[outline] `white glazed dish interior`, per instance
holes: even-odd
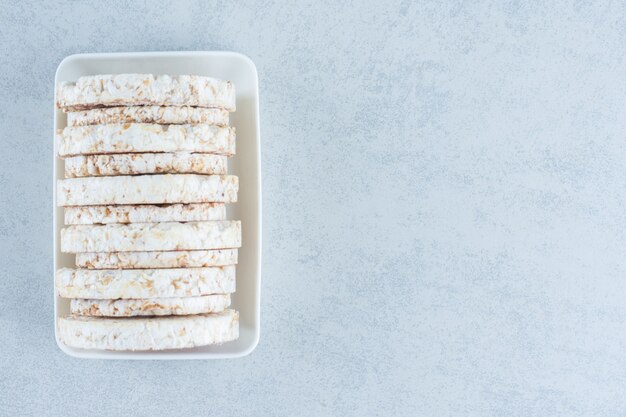
[[[258,79],[255,65],[250,59],[238,53],[216,51],[212,52],[165,52],[80,54],[68,56],[58,66],[55,78],[55,90],[60,81],[73,81],[85,75],[119,73],[144,73],[178,75],[183,74],[193,74],[209,76],[232,81],[236,88],[237,110],[230,115],[230,124],[237,128],[236,155],[229,160],[229,173],[239,176],[238,203],[227,205],[228,218],[242,220],[242,246],[239,250],[239,262],[237,266],[237,291],[233,294],[231,307],[240,312],[240,335],[238,340],[217,346],[209,346],[187,349],[159,351],[123,352],[75,349],[66,346],[59,341],[57,330],[58,318],[69,314],[69,300],[58,297],[55,292],[54,312],[55,338],[60,349],[69,355],[82,358],[113,359],[211,359],[240,357],[249,354],[257,345],[260,334],[261,227],[261,184]],[[64,178],[64,163],[53,154],[53,224],[54,242],[53,247],[54,271],[62,267],[75,267],[74,255],[61,253],[59,245],[60,230],[63,226],[63,208],[56,206],[56,180]],[[54,107],[54,131],[66,127],[66,114]]]

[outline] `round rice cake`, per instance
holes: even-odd
[[[121,205],[148,204],[195,203],[213,202],[218,203],[229,203],[237,201],[238,177],[230,175],[167,174],[156,174],[152,175],[93,177],[71,178],[57,180],[57,206]]]
[[[230,306],[230,294],[217,294],[204,296],[140,299],[72,299],[70,305],[70,312],[73,315],[115,317],[152,316],[183,315],[221,312]]]
[[[236,133],[234,127],[223,127],[205,124],[163,125],[143,123],[127,123],[125,124],[109,124],[66,127],[55,135],[57,155],[62,158],[78,155],[133,153],[189,152],[218,154],[230,156],[235,155],[235,147]]]
[[[178,222],[209,221],[222,220],[226,219],[226,208],[224,203],[195,203],[191,204],[147,205],[116,205],[94,206],[72,206],[64,208],[64,220],[66,225],[90,224],[135,223]]]
[[[67,346],[75,348],[88,349],[113,350],[117,351],[126,350],[158,350],[188,348],[222,343],[238,339],[239,333],[239,312],[227,308],[224,312],[182,316],[110,318],[98,317],[78,316],[60,317],[58,323],[58,336],[60,341]]]
[[[82,110],[101,107],[150,105],[167,106],[192,106],[197,107],[220,108],[230,111],[236,111],[235,89],[231,82],[204,76],[192,75],[178,75],[174,76],[145,74],[103,74],[80,77],[75,83],[67,82],[60,82],[56,94],[56,101],[57,107],[69,111]]]
[[[216,266],[236,265],[238,262],[238,249],[219,249],[217,250],[171,251],[135,252],[112,252],[76,253],[76,266],[80,268],[95,269],[137,269],[160,268],[192,268]]]
[[[65,159],[65,178],[96,176],[109,176],[174,173],[187,174],[215,174],[222,175],[227,173],[227,157],[220,155],[183,152],[174,153],[144,153],[97,155],[79,155]]]
[[[55,286],[59,296],[65,298],[104,299],[133,299],[179,297],[188,297],[215,294],[229,294],[235,291],[236,266],[196,268],[111,270],[95,270],[62,268],[57,271],[55,277]]]
[[[204,124],[222,126],[227,126],[229,123],[229,112],[223,109],[213,108],[206,108],[186,106],[174,107],[176,106],[131,106],[127,107],[115,107],[97,108],[67,113],[67,126],[82,126],[102,124],[137,123],[168,124]]]
[[[61,251],[68,253],[97,252],[171,251],[188,250],[225,249],[241,247],[241,221],[224,220],[222,221],[194,222],[183,223],[179,222],[143,223],[92,225],[71,225],[61,229]]]

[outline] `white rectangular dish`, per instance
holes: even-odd
[[[261,176],[258,75],[254,63],[244,55],[231,52],[214,51],[210,52],[163,52],[80,54],[68,56],[57,67],[54,90],[61,81],[74,81],[81,76],[98,74],[137,73],[167,74],[172,75],[195,74],[232,81],[236,90],[236,112],[230,114],[230,124],[236,128],[236,156],[229,159],[229,174],[239,175],[239,187],[238,202],[227,206],[229,219],[242,220],[242,246],[239,250],[239,263],[237,267],[237,289],[232,298],[231,308],[240,311],[240,335],[238,340],[218,346],[210,346],[187,349],[160,351],[125,352],[73,349],[60,342],[57,331],[58,318],[69,314],[69,300],[54,295],[55,335],[57,343],[61,350],[71,356],[83,358],[110,359],[211,359],[240,357],[249,354],[257,345],[260,335],[261,230]],[[53,224],[54,242],[53,247],[54,271],[62,267],[75,267],[74,255],[61,253],[59,243],[60,231],[63,226],[63,208],[56,205],[56,180],[64,177],[64,162],[53,153]],[[54,107],[54,132],[66,126],[66,114]]]

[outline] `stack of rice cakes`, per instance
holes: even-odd
[[[65,226],[61,232],[61,251],[76,254],[76,269],[62,268],[56,272],[55,283],[59,296],[71,299],[71,316],[59,319],[59,337],[66,345],[79,348],[117,350],[156,350],[185,348],[221,343],[237,339],[239,331],[238,312],[230,309],[230,294],[235,291],[235,267],[241,240],[240,221],[226,220],[225,204],[237,201],[238,177],[227,175],[227,158],[235,154],[235,129],[229,126],[229,112],[235,110],[235,92],[231,83],[207,77],[134,74],[84,76],[75,83],[62,83],[57,92],[57,106],[67,112],[68,126],[56,136],[56,153],[65,163],[65,178],[57,183],[57,204],[65,209]]]

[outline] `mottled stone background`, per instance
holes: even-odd
[[[0,416],[55,416],[116,415],[331,416],[399,415],[416,416],[614,416],[626,413],[626,247],[626,43],[625,6],[574,3],[472,2],[447,4],[385,1],[300,3],[296,8],[273,2],[108,2],[3,2],[0,14],[0,317]],[[63,57],[72,53],[163,50],[234,50],[252,57],[260,75],[264,204],[262,340],[251,356],[239,360],[191,362],[112,362],[77,360],[64,355],[54,343],[52,300],[52,110],[54,70]]]

